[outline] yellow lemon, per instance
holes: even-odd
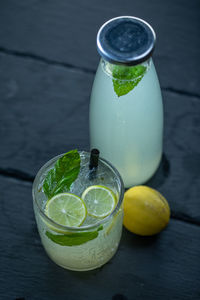
[[[166,227],[169,221],[170,215],[170,209],[167,200],[156,190],[146,186],[136,186],[126,191],[124,198],[123,204],[124,210],[124,226],[130,231],[134,233],[139,235],[146,236],[153,235],[158,233]]]

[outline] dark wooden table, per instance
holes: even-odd
[[[1,231],[0,252],[0,299],[24,299],[29,300],[42,299],[97,300],[200,299],[200,86],[199,82],[200,14],[200,0],[161,0],[117,0],[113,1],[75,0],[71,1],[39,0],[0,0],[0,190],[0,227]],[[171,209],[171,219],[168,228],[157,236],[145,238],[133,235],[124,229],[120,247],[115,257],[103,267],[94,271],[81,273],[64,270],[53,263],[46,255],[41,244],[33,215],[31,191],[33,178],[40,167],[48,160],[54,156],[74,148],[89,150],[88,113],[90,92],[99,57],[96,50],[96,35],[98,28],[107,20],[118,15],[132,15],[143,18],[153,26],[157,34],[157,42],[154,60],[160,80],[164,100],[165,118],[164,153],[161,165],[157,173],[147,184],[159,190],[168,199]]]

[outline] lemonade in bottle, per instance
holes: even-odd
[[[94,269],[100,267],[113,257],[118,247],[121,236],[123,216],[122,202],[124,193],[123,183],[117,170],[108,162],[98,157],[98,150],[93,151],[93,156],[88,152],[73,150],[65,154],[57,156],[45,164],[40,170],[36,176],[33,186],[33,203],[36,221],[43,246],[51,259],[57,264],[67,269],[78,271],[85,271]]]
[[[111,162],[118,170],[122,177],[125,187],[141,184],[148,180],[154,173],[158,167],[162,156],[163,132],[163,106],[161,92],[155,68],[151,57],[155,43],[155,34],[151,26],[144,21],[138,18],[125,16],[112,19],[104,24],[100,29],[97,36],[97,46],[101,59],[95,78],[92,90],[90,104],[90,142],[91,148],[97,147],[101,152],[101,156]]]

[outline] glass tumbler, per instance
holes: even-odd
[[[80,152],[81,164],[79,176],[72,184],[69,192],[81,197],[82,193],[88,186],[97,185],[105,186],[113,191],[116,199],[116,205],[114,209],[109,215],[102,219],[97,219],[87,216],[83,224],[79,227],[73,227],[63,226],[56,223],[45,214],[45,207],[47,200],[42,188],[44,180],[49,170],[53,167],[55,163],[62,155],[56,156],[45,164],[39,171],[34,180],[32,193],[33,195],[33,204],[36,221],[41,240],[45,250],[48,255],[55,263],[64,268],[77,271],[85,271],[94,269],[100,267],[111,259],[117,250],[121,236],[123,220],[123,213],[122,204],[124,192],[123,182],[117,170],[106,160],[99,158],[99,163],[94,177],[89,171],[89,167],[90,153],[82,151]]]

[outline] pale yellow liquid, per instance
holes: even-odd
[[[111,162],[117,168],[121,175],[124,182],[125,187],[141,184],[148,180],[155,172],[160,162],[162,153],[163,125],[163,109],[162,98],[159,84],[155,69],[151,60],[149,69],[136,87],[126,95],[119,97],[114,92],[112,78],[103,70],[101,62],[98,68],[92,89],[90,107],[90,143],[91,149],[96,148],[100,150],[101,156]]]
[[[62,246],[55,243],[47,237],[45,233],[46,231],[50,232],[54,234],[60,234],[54,231],[37,211],[36,212],[37,208],[35,206],[35,212],[36,220],[38,228],[42,243],[47,253],[52,260],[57,264],[64,268],[77,271],[85,271],[94,269],[99,267],[103,265],[110,260],[117,250],[120,241],[122,230],[123,213],[121,209],[119,210],[117,214],[107,221],[103,226],[103,230],[99,230],[99,234],[96,238],[81,245],[71,246]]]

